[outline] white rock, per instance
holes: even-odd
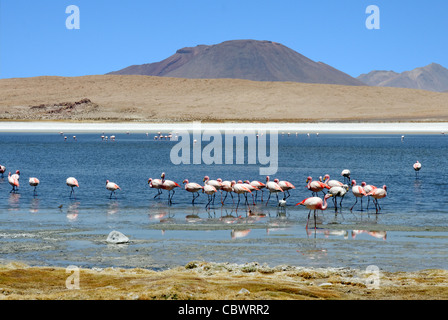
[[[118,231],[111,231],[107,238],[107,242],[112,244],[116,244],[129,243],[129,238],[127,237],[122,233]]]

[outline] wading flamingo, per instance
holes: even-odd
[[[261,191],[261,202],[263,202],[263,189],[266,188],[266,185],[260,181],[254,180],[255,181],[251,181],[250,183],[253,187],[257,188],[255,196],[255,200],[257,200],[258,192],[259,191]]]
[[[287,195],[284,199],[285,200],[290,197],[289,189],[290,190],[295,189],[295,186],[291,183],[288,181],[279,181],[279,179],[274,179],[274,183],[275,181],[280,187]]]
[[[381,211],[381,208],[378,202],[378,199],[381,199],[386,197],[387,195],[387,186],[385,185],[384,184],[382,188],[377,188],[371,191],[368,195],[375,199],[373,201],[374,203],[376,208],[376,212],[377,214],[380,209]]]
[[[284,192],[283,190],[276,182],[270,181],[270,177],[268,175],[266,178],[266,189],[270,190],[269,191],[269,196],[266,202],[266,207],[270,199],[271,194],[274,193],[276,194],[277,198],[277,204],[279,200],[278,197],[278,193],[280,192]]]
[[[121,190],[121,189],[116,183],[112,182],[111,183],[108,179],[106,182],[106,189],[110,191],[111,191],[109,199],[110,198],[111,200],[112,194],[114,194],[116,198],[115,191],[117,190]]]
[[[249,205],[247,201],[247,193],[251,193],[251,190],[247,188],[244,184],[240,183],[241,181],[238,181],[239,183],[235,183],[235,181],[232,181],[233,189],[233,193],[234,191],[237,195],[238,193],[238,200],[237,209],[238,209],[240,201],[240,194],[244,194],[246,199],[246,203],[249,207]]]
[[[420,170],[422,165],[421,164],[419,161],[415,161],[417,162],[413,164],[413,167],[415,171],[416,175],[417,178],[419,174],[419,172]]]
[[[368,185],[364,182],[361,183],[363,184],[361,184],[367,194],[371,192],[373,190],[377,188],[377,187],[372,185]],[[370,202],[370,197],[368,197],[368,201],[367,208],[368,210]]]
[[[74,189],[75,187],[79,187],[79,184],[77,180],[73,177],[70,177],[66,179],[66,184],[71,188],[70,197],[72,196],[72,193],[76,199]]]
[[[315,229],[317,228],[316,215],[316,211],[319,210],[326,210],[328,205],[327,200],[329,198],[333,196],[330,194],[326,194],[323,200],[319,197],[311,197],[307,198],[300,202],[295,205],[302,205],[306,206],[309,210],[306,227],[307,230],[308,228],[308,224],[310,216],[311,211],[314,210],[314,212]]]
[[[12,191],[11,189],[10,193],[12,192],[14,193],[19,190],[16,189],[19,187],[19,181],[15,177],[11,175],[11,172],[9,172],[8,177],[8,181],[11,186],[12,186]]]
[[[362,204],[362,198],[365,196],[367,196],[367,194],[362,186],[360,186],[356,185],[356,180],[351,180],[352,190],[353,195],[356,197],[356,200],[352,207],[350,208],[350,212],[351,211],[358,201],[358,198],[361,198],[361,211],[363,211]]]
[[[149,178],[148,180],[148,184],[150,188],[154,188],[157,189],[157,193],[154,197],[154,200],[156,197],[160,197],[162,194],[162,185],[163,183],[161,179],[155,179]]]
[[[3,178],[4,176],[4,172],[6,171],[6,167],[2,165],[0,165],[0,172],[2,176]]]
[[[16,171],[13,175],[12,173],[12,177],[18,180],[20,179],[20,172],[21,171],[17,170]]]
[[[183,183],[185,186],[185,190],[191,193],[192,193],[193,197],[192,203],[194,206],[194,200],[200,196],[199,191],[203,190],[203,186],[202,186],[197,183],[193,182],[189,182],[189,180],[184,178]],[[195,195],[196,193],[196,197]]]
[[[208,202],[205,207],[205,208],[209,207],[210,209],[210,204],[214,199],[215,193],[216,195],[217,190],[214,186],[206,184],[205,184],[203,188],[203,192],[207,194],[208,196]]]
[[[330,175],[328,174],[327,173],[324,177],[324,183],[331,187],[341,187],[345,184],[337,180],[330,180]]]
[[[34,189],[33,194],[36,195],[37,193],[36,194],[36,189],[40,182],[37,178],[33,177],[29,178],[29,185],[33,187],[34,187]]]
[[[246,180],[245,180],[243,184],[244,186],[250,190],[253,198],[253,205],[255,205],[255,198],[253,193],[251,192],[255,191],[259,191],[259,189],[251,185],[250,181]],[[239,182],[240,184],[240,181]]]
[[[342,185],[344,186],[337,186],[331,187],[327,192],[333,196],[333,201],[335,209],[335,213],[337,210],[337,197],[340,197],[341,199],[339,205],[340,208],[342,208],[342,201],[347,192],[348,192],[349,188],[347,185]]]
[[[171,205],[172,202],[172,199],[174,195],[175,191],[174,189],[177,187],[180,187],[177,183],[171,180],[165,180],[165,173],[163,172],[161,176],[162,181],[162,185],[161,188],[168,191],[168,201]],[[171,196],[170,197],[171,190],[172,192]]]
[[[207,176],[206,175],[203,179],[204,184],[206,185],[210,185],[214,187],[217,191],[220,190],[221,194],[221,203],[223,202],[222,195],[222,190],[221,192],[222,184],[220,181],[216,180],[209,180],[211,179]],[[213,206],[214,204],[215,198],[215,194],[213,194]],[[220,180],[222,181],[221,178]]]
[[[231,181],[225,180],[227,181],[221,181],[217,180],[222,183],[222,185],[221,190],[226,192],[226,194],[223,200],[222,201],[222,205],[224,205],[224,203],[229,193],[230,193],[234,205],[233,193],[232,195],[233,190],[233,186]]]
[[[313,182],[312,177],[308,176],[306,180],[307,184],[306,188],[307,187],[310,191],[312,191],[313,196],[317,196],[318,194],[318,192],[323,191],[324,188],[330,189],[330,187],[322,182],[320,181],[314,181]]]

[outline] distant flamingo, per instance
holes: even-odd
[[[416,161],[416,163],[414,163],[413,167],[416,173],[416,177],[418,177],[419,173],[420,170],[422,166],[420,162],[419,164],[419,161]]]
[[[214,201],[214,197],[217,191],[217,190],[214,186],[206,184],[205,184],[203,188],[203,192],[207,194],[208,196],[208,202],[205,207],[205,208],[210,207],[210,203],[211,203],[213,199]]]
[[[375,199],[373,201],[374,203],[376,208],[376,212],[377,214],[380,209],[381,211],[381,208],[378,202],[378,199],[381,199],[386,197],[387,195],[387,186],[385,185],[384,184],[382,188],[377,188],[371,191],[371,192],[366,195],[371,196]]]
[[[306,186],[313,194],[313,196],[317,196],[318,192],[323,191],[324,188],[330,189],[330,187],[322,182],[320,181],[313,181],[311,176],[310,178],[310,176],[306,178],[307,186]]]
[[[274,193],[276,194],[277,198],[277,204],[279,200],[278,197],[278,193],[280,192],[284,192],[283,190],[276,182],[270,181],[270,177],[268,175],[266,178],[266,189],[270,190],[269,191],[269,196],[267,201],[266,202],[266,207],[270,199],[271,194]]]
[[[203,190],[203,186],[202,186],[197,183],[191,182],[190,183],[188,179],[184,179],[183,182],[184,185],[185,183],[185,190],[192,193],[193,197],[192,203],[194,206],[194,200],[200,196],[199,191],[202,190]],[[196,193],[196,197],[195,195]]]
[[[14,193],[19,190],[16,189],[19,187],[19,183],[18,179],[13,176],[11,176],[11,172],[9,172],[8,177],[8,181],[11,186],[12,186],[12,191],[11,189],[10,193],[12,192]]]
[[[76,198],[74,190],[74,187],[79,187],[78,181],[74,177],[70,177],[66,179],[66,183],[70,188],[71,186],[70,198],[72,195],[72,193],[75,197]]]
[[[21,171],[17,170],[16,171],[13,175],[12,173],[12,177],[18,180],[20,179],[20,172]]]
[[[36,194],[36,189],[40,182],[37,178],[33,177],[29,178],[29,185],[33,187],[34,187],[34,189],[33,194],[36,195],[37,193]]]
[[[362,186],[360,186],[356,185],[356,180],[352,180],[351,182],[352,188],[352,192],[353,194],[356,198],[356,200],[352,207],[350,208],[351,212],[353,208],[356,204],[358,200],[358,198],[361,198],[361,211],[363,211],[362,206],[362,198],[365,196],[367,196],[367,194]]]
[[[106,182],[106,189],[112,192],[110,194],[110,200],[112,196],[113,193],[115,196],[115,191],[117,190],[121,190],[121,189],[116,183],[112,182],[111,183],[108,179]]]
[[[275,181],[286,194],[287,192],[287,196],[283,198],[285,200],[290,197],[289,189],[290,190],[295,189],[295,186],[291,183],[288,181],[279,181],[279,179],[274,179],[274,183]]]
[[[160,197],[162,194],[162,184],[163,184],[161,179],[155,179],[149,178],[148,180],[148,184],[150,188],[154,188],[157,189],[157,193],[154,197],[154,200],[156,197]]]
[[[326,210],[328,205],[327,200],[328,198],[332,197],[332,194],[327,194],[324,196],[324,200],[323,200],[319,197],[311,197],[307,198],[300,202],[295,205],[302,205],[306,206],[309,210],[307,222],[306,227],[307,230],[308,228],[308,224],[310,216],[311,210],[314,210],[314,214],[315,228],[315,230],[317,226],[316,217],[316,211],[319,210]]]
[[[2,176],[3,178],[4,176],[4,172],[6,171],[6,167],[2,165],[0,165],[0,172]]]
[[[162,184],[161,188],[165,190],[168,190],[168,201],[171,205],[172,201],[172,199],[174,195],[175,191],[174,188],[179,187],[180,187],[177,183],[171,180],[165,180],[165,173],[163,172],[161,176],[162,180]],[[170,194],[171,190],[172,192],[171,197]]]
[[[250,182],[251,181],[245,180],[243,184],[246,187],[250,190],[253,198],[253,205],[255,205],[255,198],[253,193],[251,192],[255,191],[259,191],[259,189],[258,188],[253,186]]]
[[[347,179],[349,183],[351,180],[350,175],[351,173],[349,169],[344,169],[343,171],[342,169],[341,176],[345,177],[344,178],[344,183],[346,180]]]

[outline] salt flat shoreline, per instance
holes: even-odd
[[[61,132],[78,133],[145,133],[163,131],[182,131],[201,130],[220,131],[227,130],[231,131],[254,130],[278,131],[279,133],[302,134],[310,133],[329,134],[443,134],[448,133],[448,122],[383,122],[379,123],[365,122],[328,122],[306,123],[275,123],[239,122],[167,122],[161,123],[139,122],[71,122],[35,121],[30,122],[22,121],[8,122],[0,122],[0,132],[7,133],[57,133]]]

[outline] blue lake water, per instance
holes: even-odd
[[[365,268],[369,265],[375,265],[384,270],[417,270],[431,268],[448,268],[448,137],[444,135],[407,135],[402,142],[400,135],[340,135],[336,134],[306,135],[278,135],[278,171],[271,179],[287,180],[295,185],[284,212],[278,209],[275,195],[267,205],[259,201],[250,207],[252,215],[248,215],[246,208],[242,202],[237,210],[229,196],[222,207],[218,193],[214,206],[206,210],[207,196],[202,193],[193,207],[191,203],[192,195],[183,189],[182,180],[201,183],[205,175],[226,180],[258,180],[265,182],[266,177],[259,174],[260,164],[174,165],[169,158],[176,141],[154,141],[153,136],[138,133],[116,134],[116,141],[103,141],[98,134],[81,134],[74,132],[65,140],[60,134],[24,133],[0,133],[0,164],[6,166],[6,173],[0,181],[0,262],[18,260],[33,265],[44,265],[98,267],[115,266],[160,269],[184,264],[193,260],[242,263],[255,261],[273,266],[283,264],[316,267],[342,267]],[[359,185],[362,181],[378,186],[387,185],[388,195],[379,201],[382,209],[377,215],[372,202],[366,210],[367,199],[363,200],[364,210],[360,211],[360,203],[350,212],[355,199],[350,190],[336,215],[332,202],[326,211],[318,213],[318,229],[306,228],[308,209],[294,204],[312,195],[306,187],[306,177],[311,176],[315,179],[328,173],[332,178],[342,181],[341,170],[351,169],[351,176]],[[176,189],[172,204],[168,203],[166,190],[159,199],[153,199],[156,191],[147,186],[148,177],[159,178],[164,171],[167,178],[182,186]],[[127,245],[108,245],[105,240],[111,230],[119,230],[131,239]],[[6,174],[20,169],[20,187],[18,193],[12,193]],[[64,182],[70,176],[76,177],[81,187],[75,189],[76,199],[69,197],[70,189]],[[121,188],[111,200],[105,186],[106,180],[116,182]],[[40,179],[36,197],[28,183],[29,176]],[[423,164],[417,178],[412,166],[416,159]]]

